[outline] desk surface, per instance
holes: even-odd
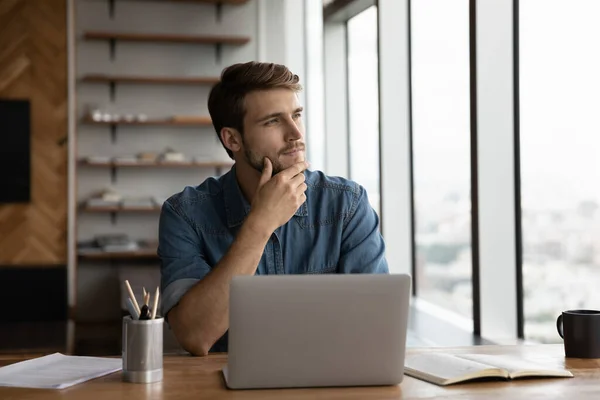
[[[565,359],[562,345],[537,345],[533,346],[484,346],[436,349],[408,349],[409,353],[431,352],[499,354],[518,355],[528,360],[543,362],[549,365],[564,366],[574,374],[574,378],[542,379],[466,383],[447,387],[441,387],[406,376],[399,386],[373,387],[233,391],[226,389],[220,372],[227,360],[227,355],[213,355],[201,358],[185,356],[164,356],[164,381],[152,384],[134,384],[121,382],[121,372],[62,390],[43,390],[0,387],[0,399],[108,399],[112,400],[125,399],[262,399],[418,399],[438,397],[449,399],[514,399],[551,398],[600,399],[600,359]],[[6,365],[23,359],[0,356],[0,365]]]

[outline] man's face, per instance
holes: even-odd
[[[245,102],[246,114],[244,120],[243,147],[243,154],[248,164],[262,173],[264,157],[268,157],[273,165],[273,175],[297,163],[305,160],[305,145],[304,140],[305,130],[302,119],[302,108],[294,91],[286,89],[273,89],[262,91],[254,91],[245,96]]]

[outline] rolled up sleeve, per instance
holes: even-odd
[[[211,269],[205,260],[202,250],[201,239],[192,222],[179,210],[178,210],[167,201],[162,206],[159,224],[159,237],[158,254],[161,265],[161,290],[162,294],[161,309],[162,315],[166,317],[168,313],[194,285],[208,274]]]
[[[385,255],[385,244],[379,228],[379,218],[376,212],[370,205],[366,191],[362,186],[358,185],[354,193],[352,204],[349,214],[344,223],[339,266],[339,273],[390,273]]]

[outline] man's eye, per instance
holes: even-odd
[[[294,117],[292,118],[297,119],[302,117],[302,114],[301,113],[297,113],[292,116]]]
[[[270,119],[272,120],[268,120],[265,124],[266,125],[275,125],[273,124],[277,123],[278,120],[276,119]]]

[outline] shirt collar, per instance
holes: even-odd
[[[228,227],[234,227],[240,225],[244,220],[250,211],[251,206],[250,205],[242,193],[237,181],[235,169],[235,164],[223,177],[223,195]],[[304,217],[308,216],[308,211],[307,200],[297,209],[294,215],[298,217]]]

